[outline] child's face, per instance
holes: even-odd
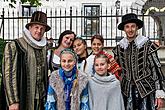
[[[76,62],[76,61],[73,56],[73,55],[69,53],[65,53],[61,55],[61,61],[60,59],[61,67],[66,71],[71,71],[73,68]]]
[[[102,50],[103,46],[102,42],[98,39],[94,39],[91,45],[92,50],[94,54],[96,54],[100,52]]]
[[[84,54],[86,50],[86,45],[84,45],[83,41],[79,39],[76,39],[73,44],[73,48],[74,50],[77,54],[78,55],[80,56]]]
[[[107,75],[108,64],[106,60],[106,58],[96,58],[95,61],[94,65],[96,73],[101,76],[103,76]]]

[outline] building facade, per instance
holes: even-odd
[[[161,40],[163,35],[162,33],[162,29],[159,23],[155,19],[147,10],[151,7],[149,7],[144,10],[144,6],[149,1],[145,0],[132,0],[130,3],[130,0],[41,0],[42,5],[39,7],[31,6],[27,3],[28,4],[22,4],[19,0],[15,5],[14,3],[15,8],[10,8],[7,1],[3,2],[3,7],[2,5],[0,9],[1,19],[1,24],[2,24],[0,32],[3,39],[10,40],[21,36],[22,31],[25,27],[26,23],[29,22],[31,14],[36,10],[40,10],[46,12],[48,16],[48,23],[53,29],[47,33],[46,32],[46,37],[55,39],[55,41],[58,40],[60,33],[66,30],[72,30],[78,35],[86,39],[88,43],[91,36],[95,34],[102,34],[106,41],[104,46],[115,46],[120,39],[124,36],[124,32],[117,30],[117,26],[121,21],[121,16],[126,13],[133,12],[137,14],[140,19],[144,21],[145,25],[138,33],[152,38],[151,39]]]

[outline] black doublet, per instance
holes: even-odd
[[[117,45],[117,46],[113,51],[118,62],[122,68],[122,79],[121,83],[122,91],[124,94],[124,95],[128,96],[129,92],[130,85],[132,84],[136,86],[141,97],[142,98],[143,98],[153,92],[157,89],[163,89],[163,83],[160,83],[160,85],[156,85],[155,82],[159,80],[162,81],[163,81],[164,77],[161,71],[161,67],[160,63],[158,59],[157,52],[158,46],[150,41],[148,41],[142,45],[144,46],[139,47],[141,48],[137,48],[135,43],[133,42],[129,43],[127,50],[119,46],[121,45]]]

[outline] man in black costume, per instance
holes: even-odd
[[[158,58],[157,51],[159,48],[156,44],[150,41],[149,38],[145,37],[146,36],[137,35],[137,31],[141,28],[143,27],[143,21],[137,18],[137,15],[133,13],[125,14],[122,18],[122,22],[118,25],[118,29],[124,31],[126,35],[113,50],[113,51],[115,58],[122,68],[122,72],[121,74],[122,76],[121,87],[123,95],[125,107],[126,110],[154,110],[159,109],[163,107],[163,101],[165,97],[165,81],[164,76],[161,70],[161,66],[160,62]]]

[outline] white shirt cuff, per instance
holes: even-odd
[[[165,92],[162,90],[156,90],[156,98],[161,98],[165,99]]]

